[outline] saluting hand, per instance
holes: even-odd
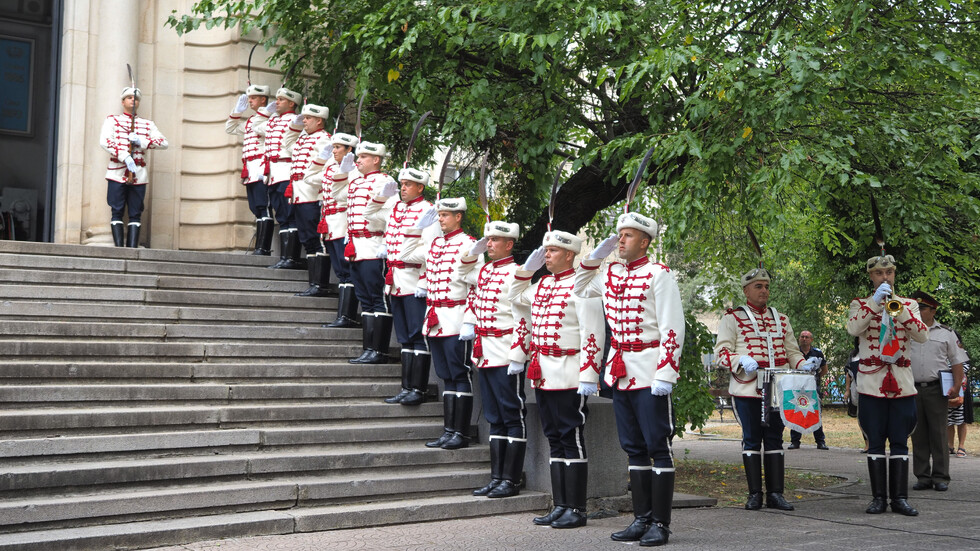
[[[482,255],[487,249],[487,244],[488,238],[484,237],[475,242],[471,248],[468,254],[470,256],[475,256]]]
[[[394,196],[398,190],[398,182],[391,178],[385,183],[382,189],[379,194],[379,196],[387,198]]]
[[[611,254],[616,247],[619,240],[618,234],[613,234],[610,236],[603,240],[590,254],[588,258],[591,260],[597,260],[605,258]]]
[[[334,145],[329,143],[322,148],[318,154],[318,158],[324,161],[329,160],[333,155],[332,149]]]
[[[248,105],[248,96],[244,93],[239,96],[236,105],[232,113],[237,114],[243,113],[246,109]]]
[[[535,272],[545,264],[545,248],[542,246],[534,250],[528,257],[522,267],[522,271]]]
[[[425,211],[416,223],[415,228],[421,230],[426,228],[432,225],[436,221],[438,217],[438,213],[434,207],[430,207],[429,209]]]
[[[352,152],[348,152],[342,159],[339,165],[339,170],[344,173],[348,173],[352,171],[355,167],[355,157]]]

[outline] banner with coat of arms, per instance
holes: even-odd
[[[776,390],[780,407],[780,415],[785,427],[803,434],[809,434],[822,427],[820,405],[815,377],[811,374],[791,374],[783,376],[777,381]]]

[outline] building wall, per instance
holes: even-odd
[[[238,175],[240,167],[240,138],[224,133],[225,121],[237,97],[246,87],[247,58],[254,41],[239,36],[237,30],[200,29],[182,37],[164,24],[172,9],[188,14],[192,0],[81,0],[65,3],[63,32],[54,234],[54,242],[111,245],[104,173],[108,156],[98,143],[99,132],[106,115],[121,112],[119,93],[128,83],[126,63],[132,64],[143,95],[138,115],[152,119],[170,143],[169,149],[150,153],[150,180],[143,219],[143,242],[154,248],[197,250],[244,250],[253,236],[253,222]],[[253,58],[252,77],[255,83],[277,85],[279,76],[266,68],[266,51],[258,47]]]

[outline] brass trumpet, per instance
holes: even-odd
[[[894,298],[893,294],[885,303],[884,309],[888,315],[894,318],[898,316],[903,312],[904,306],[902,302]]]

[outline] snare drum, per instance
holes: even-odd
[[[778,387],[778,383],[783,377],[793,374],[799,374],[804,372],[793,369],[767,368],[760,369],[757,378],[757,384],[758,388],[763,389],[763,396],[768,402],[768,407],[774,410],[781,410],[781,397],[777,391]]]

